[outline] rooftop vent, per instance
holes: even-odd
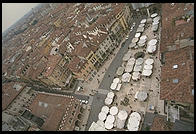
[[[173,69],[177,69],[178,67],[178,65],[173,65]]]
[[[178,83],[178,79],[173,79],[173,83]]]

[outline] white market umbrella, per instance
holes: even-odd
[[[110,87],[112,90],[115,90],[117,86],[117,83],[112,83]]]
[[[158,14],[157,13],[153,13],[151,16],[151,18],[153,18],[157,16]]]
[[[154,67],[151,65],[144,65],[144,69],[149,70],[147,69],[152,69]]]
[[[147,38],[147,36],[145,35],[141,36],[140,39],[142,39],[146,40]]]
[[[113,92],[108,92],[107,97],[108,98],[114,99],[112,98],[115,96]]]
[[[141,34],[142,33],[136,33],[135,36],[135,38],[139,38]]]
[[[135,38],[132,39],[132,43],[136,43],[139,39],[135,37]]]
[[[112,106],[110,109],[110,114],[113,115],[117,115],[118,111],[118,108],[116,106]]]
[[[98,119],[102,121],[104,121],[106,118],[106,113],[102,112],[100,112],[98,116]]]
[[[146,23],[147,20],[146,19],[142,19],[140,23],[142,23],[140,24]]]
[[[143,91],[140,91],[137,95],[137,99],[140,101],[145,101],[147,98],[147,93]]]
[[[108,114],[109,110],[109,107],[105,105],[105,106],[102,107],[101,112],[103,112],[107,114]]]
[[[157,41],[157,39],[151,39],[148,43],[148,45],[156,45]]]
[[[152,74],[152,70],[146,70],[144,69],[142,73],[143,76],[150,76]]]

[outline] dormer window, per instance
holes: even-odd
[[[173,83],[178,83],[180,81],[177,79],[173,79]]]
[[[173,65],[173,69],[177,69],[178,67],[178,65]]]

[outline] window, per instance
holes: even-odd
[[[177,69],[178,67],[178,65],[173,65],[173,69]]]
[[[173,79],[173,83],[178,83],[178,79]]]

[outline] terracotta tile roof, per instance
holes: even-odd
[[[167,46],[170,45],[175,42],[178,38],[183,39],[191,37],[193,37],[194,33],[194,17],[191,18],[190,22],[185,23],[177,26],[175,26],[175,22],[174,20],[179,17],[181,17],[187,13],[188,11],[193,10],[194,10],[194,6],[192,5],[188,5],[187,7],[185,3],[175,3],[175,5],[173,6],[171,6],[171,3],[164,3],[166,4],[162,4],[162,25],[161,42],[161,48],[160,46],[161,51],[165,51],[167,50]],[[187,10],[183,10],[185,9],[186,6],[187,8]],[[183,36],[180,35],[183,34]]]
[[[49,55],[47,56],[48,60],[47,63],[46,72],[43,73],[43,76],[47,77],[52,74],[52,73],[54,69],[58,63],[60,61],[61,57],[60,55]]]
[[[68,68],[73,72],[77,73],[81,70],[83,66],[87,61],[88,60],[83,60],[76,56],[74,56],[68,65]]]
[[[8,82],[10,83],[6,83],[2,84],[2,110],[5,110],[8,106],[17,96],[22,90],[26,84],[17,82]]]
[[[169,127],[166,122],[167,122],[165,118],[164,117],[156,116],[155,115],[152,126],[151,127],[151,131],[170,131],[171,130],[171,126],[169,129]]]
[[[186,46],[188,47],[181,48],[177,50],[167,52],[166,54],[165,52],[165,63],[162,67],[161,72],[161,79],[160,88],[161,86],[160,95],[160,99],[167,100],[171,100],[175,101],[180,102],[194,103],[194,97],[192,94],[192,89],[194,89],[194,74],[193,76],[194,70],[194,58],[193,60],[194,52],[194,47],[192,46]],[[177,65],[177,67],[175,70],[172,66]]]
[[[90,49],[87,45],[87,43],[83,42],[79,42],[81,43],[77,45],[72,54],[73,55],[75,55],[76,57],[76,55],[81,57],[86,58],[89,54],[91,50]]]
[[[74,117],[72,114],[72,113],[75,109],[76,114],[77,112],[78,114],[80,105],[79,104],[79,100],[73,97],[74,98],[69,98],[69,97],[51,94],[38,93],[37,95],[29,107],[29,110],[35,115],[41,118],[44,118],[45,116],[45,121],[41,129],[49,131],[56,131],[62,123],[63,118],[65,114],[67,115],[65,118],[64,125],[61,126],[65,129],[62,130],[73,130],[73,129],[75,125],[75,121],[77,118],[77,113]],[[70,122],[68,121],[70,118],[74,118],[73,119],[72,123],[68,123]],[[75,107],[74,109],[76,103],[77,105],[76,109]]]

